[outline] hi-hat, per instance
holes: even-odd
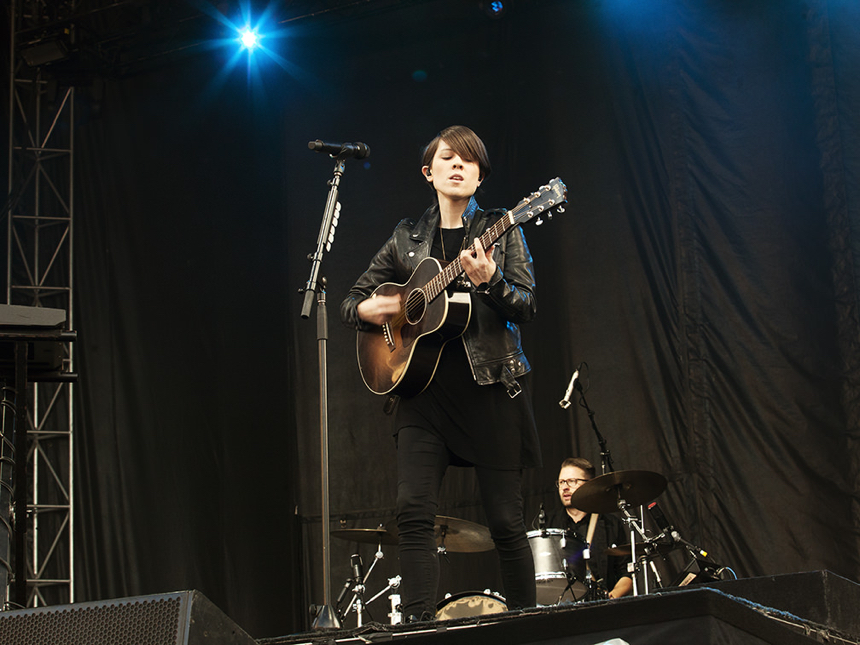
[[[436,516],[434,529],[437,546],[449,552],[459,552],[468,553],[488,551],[495,547],[488,528],[479,524],[457,518],[441,516]],[[399,535],[395,520],[386,524],[386,529],[395,536]]]
[[[570,503],[572,507],[586,512],[605,514],[619,511],[619,500],[623,500],[629,506],[639,506],[649,502],[661,494],[667,486],[667,479],[658,473],[649,471],[628,470],[611,472],[588,481],[581,485],[571,496]]]
[[[341,529],[331,531],[331,536],[350,541],[365,543],[393,545],[398,543],[397,535],[393,535],[383,528],[372,529],[358,528],[352,528],[350,529]]]

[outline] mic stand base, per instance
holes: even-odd
[[[312,626],[313,630],[328,629],[341,629],[341,623],[333,609],[328,605],[317,606],[317,611]]]

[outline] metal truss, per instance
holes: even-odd
[[[68,329],[74,329],[73,292],[74,140],[74,86],[64,87],[46,72],[46,60],[63,53],[63,39],[71,36],[66,25],[55,31],[43,27],[57,24],[74,12],[74,2],[48,2],[44,0],[12,0],[10,28],[8,193],[3,215],[7,217],[6,304],[65,309]],[[25,467],[28,474],[26,552],[13,554],[15,558],[26,558],[26,606],[33,607],[74,602],[74,433],[73,386],[71,382],[51,383],[32,383],[27,394],[28,419],[18,419],[27,428],[27,455],[16,455],[16,468]],[[65,343],[64,371],[75,370],[72,343]]]

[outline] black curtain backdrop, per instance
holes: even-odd
[[[341,223],[322,270],[327,279],[332,528],[373,527],[394,519],[394,446],[381,400],[364,389],[354,360],[354,333],[339,324],[338,303],[400,218],[419,214],[432,198],[419,176],[419,148],[447,124],[466,123],[484,137],[495,168],[478,199],[485,207],[509,207],[555,175],[571,190],[568,212],[526,232],[538,277],[538,319],[524,329],[526,350],[534,365],[535,406],[546,465],[525,475],[528,516],[558,503],[553,483],[562,458],[579,453],[599,462],[597,441],[582,407],[560,410],[558,401],[576,364],[589,363],[587,399],[618,468],[658,471],[670,481],[658,502],[683,535],[743,577],[822,569],[860,580],[858,269],[860,230],[860,5],[852,0],[551,0],[513,3],[501,20],[488,19],[473,1],[430,0],[410,3],[378,3],[290,24],[267,44],[280,58],[229,67],[230,51],[219,49],[129,77],[103,80],[78,91],[76,257],[78,396],[77,416],[78,600],[198,588],[256,638],[305,630],[307,604],[323,601],[317,324],[298,313],[334,162],[307,149],[308,140],[365,141],[373,150],[369,160],[349,161],[341,184]],[[440,593],[500,588],[494,553],[451,553],[444,562]],[[445,482],[442,514],[483,523],[472,471],[455,469]],[[333,595],[348,575],[350,553],[359,552],[369,567],[376,548],[332,540]],[[386,547],[367,584],[374,595],[398,572],[395,549]],[[387,593],[369,607],[373,619],[387,622]]]

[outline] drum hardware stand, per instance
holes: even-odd
[[[343,621],[354,608],[357,616],[357,627],[361,627],[363,623],[363,615],[367,607],[385,593],[398,590],[401,583],[401,575],[388,579],[388,585],[364,603],[364,595],[366,591],[366,583],[378,562],[384,558],[382,547],[382,542],[378,542],[374,560],[367,572],[363,574],[360,554],[352,554],[351,559],[351,564],[354,574],[347,579],[335,604],[339,618]],[[402,615],[400,611],[400,596],[397,592],[389,596],[391,603],[391,611],[389,615],[392,625],[402,622]],[[348,591],[353,591],[353,596],[345,611],[341,613],[339,608]]]
[[[608,592],[600,587],[600,580],[595,579],[590,565],[591,555],[590,545],[585,551],[584,556],[586,567],[585,579],[586,593],[582,600],[588,601],[601,600],[608,598]]]
[[[363,626],[363,614],[364,606],[363,599],[366,588],[365,583],[378,559],[375,559],[366,575],[363,570],[363,563],[360,554],[356,553],[351,556],[350,561],[353,575],[348,578],[336,602],[335,606],[339,614],[339,607],[347,591],[352,590],[353,596],[345,612],[340,617],[343,621],[348,613],[354,608],[357,616],[357,627]],[[381,556],[381,544],[380,549],[376,556]]]
[[[630,537],[631,561],[628,565],[628,571],[631,575],[633,586],[633,596],[638,596],[638,587],[636,573],[640,570],[639,563],[636,553],[636,533],[638,532],[645,542],[648,542],[648,537],[640,524],[640,520],[633,515],[629,510],[630,506],[627,501],[619,496],[618,507],[624,516],[624,521],[630,529]],[[649,594],[647,570],[643,576],[645,589],[644,594]]]
[[[440,529],[440,542],[437,548],[437,556],[443,557],[445,562],[450,563],[447,548],[445,544],[445,539],[446,541],[448,526],[443,524],[439,527]]]
[[[350,561],[353,575],[347,579],[335,606],[342,621],[354,608],[357,616],[357,626],[361,627],[363,623],[363,610],[376,596],[366,603],[363,602],[364,594],[366,590],[366,583],[377,563],[384,558],[381,541],[379,542],[374,556],[374,560],[365,574],[363,570],[363,564],[360,554],[356,553],[352,555]],[[353,593],[352,599],[344,612],[340,614],[339,607],[346,593],[350,588]]]
[[[650,543],[647,540],[643,547],[643,553],[640,557],[641,565],[641,571],[643,569],[646,582],[646,594],[648,593],[647,586],[647,568],[649,568],[653,574],[657,588],[663,588],[662,579],[654,563],[654,558],[660,555],[658,550],[654,547],[653,542],[660,538],[655,536]]]
[[[361,627],[363,623],[362,614],[362,610],[389,591],[397,592],[402,580],[401,575],[396,576],[388,579],[388,585],[365,602],[363,604],[361,599],[365,590],[365,585],[360,585],[361,589],[359,594],[359,584],[352,589],[357,593],[344,615],[344,618],[355,607],[357,614],[357,627]],[[391,593],[389,597],[391,608],[389,615],[391,625],[402,623],[402,614],[400,610],[400,597],[399,593]],[[349,579],[347,585],[351,585],[353,579]]]
[[[365,589],[366,589],[364,584],[357,584],[354,588],[355,598],[353,605],[355,608],[357,619],[357,627],[362,627],[363,625],[364,605],[363,600]]]
[[[400,610],[400,597],[399,593],[392,593],[389,597],[391,605],[391,611],[389,615],[391,625],[402,623],[402,614]],[[399,588],[401,581],[401,575],[396,576],[388,579],[388,586],[383,589],[364,604],[368,605],[388,591],[395,591]]]
[[[586,561],[586,568],[585,579],[583,583],[586,588],[586,592],[580,599],[576,599],[573,586],[578,580],[577,575],[570,570],[566,558],[563,562],[564,572],[567,580],[567,584],[555,604],[559,604],[563,599],[566,593],[570,590],[571,596],[575,602],[599,600],[605,598],[605,592],[602,592],[597,581],[594,577],[591,570],[589,562],[590,558],[590,548],[587,548],[584,558]]]
[[[684,539],[679,532],[667,519],[655,500],[648,507],[653,519],[662,532],[654,538],[655,541],[665,537],[670,537],[675,545],[683,545],[692,557],[692,561],[687,565],[685,572],[696,564],[706,560],[706,565],[704,573],[705,577],[713,577],[718,580],[722,578],[722,572],[728,570],[737,578],[733,570],[728,567],[721,566],[713,561],[709,556],[708,552]],[[683,580],[683,584],[690,584],[699,574],[695,574],[691,579],[688,574]],[[700,574],[703,569],[700,564]]]
[[[562,559],[562,564],[567,582],[566,586],[554,604],[558,605],[563,599],[566,593],[570,591],[573,598],[573,585],[577,579],[576,574],[570,571],[568,563],[566,559]]]

